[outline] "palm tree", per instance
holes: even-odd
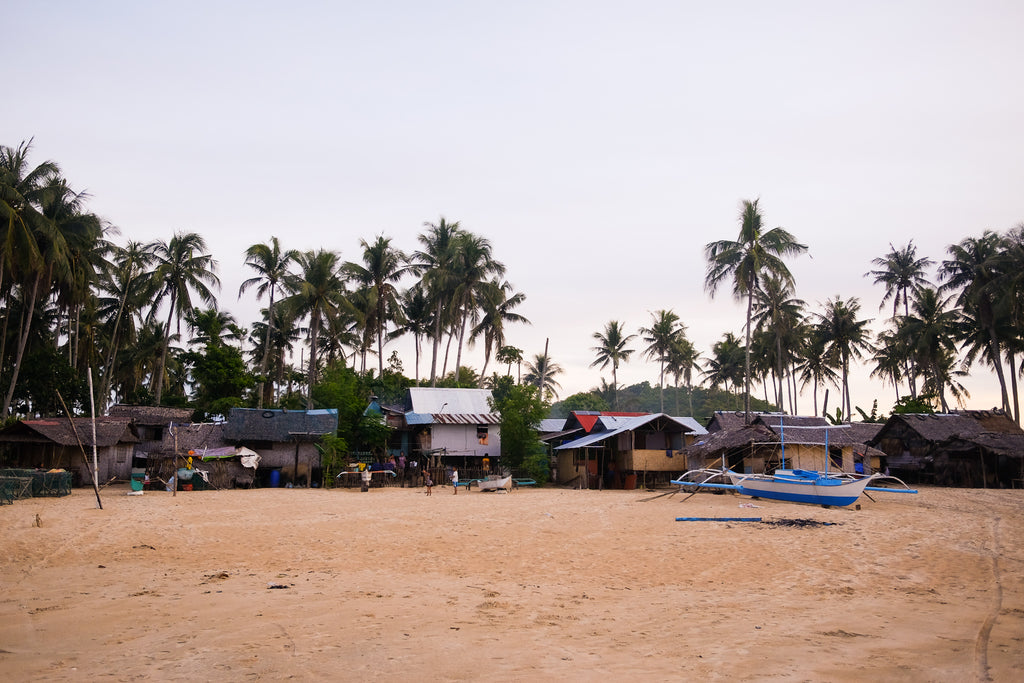
[[[874,277],[874,283],[883,285],[886,289],[879,308],[883,308],[889,299],[893,300],[893,318],[897,318],[899,305],[902,301],[905,315],[909,315],[909,295],[929,285],[924,271],[935,263],[928,257],[917,258],[917,247],[911,241],[904,247],[898,250],[890,243],[890,252],[884,257],[872,259],[872,263],[879,268],[864,275]]]
[[[739,237],[735,240],[722,240],[709,243],[704,247],[707,264],[705,288],[712,297],[725,279],[733,280],[733,294],[739,301],[745,297],[747,302],[746,323],[745,390],[744,406],[746,421],[750,421],[750,354],[751,326],[754,296],[762,279],[769,274],[777,276],[790,289],[794,288],[793,278],[781,257],[798,255],[808,250],[807,246],[796,241],[793,235],[779,227],[764,231],[762,226],[763,220],[757,201],[744,200],[741,205]]]
[[[527,373],[525,377],[525,382],[538,387],[541,393],[547,400],[558,395],[557,389],[561,388],[560,384],[553,377],[563,372],[558,364],[553,362],[546,350],[544,354],[535,354],[533,361],[527,361],[526,366]]]
[[[792,298],[792,290],[785,281],[771,272],[764,277],[756,293],[753,319],[758,329],[766,333],[773,348],[772,355],[775,363],[772,369],[777,383],[775,389],[778,411],[783,412],[783,386],[785,379],[785,368],[789,367],[793,359],[793,347],[798,346],[801,339],[796,334],[800,327],[803,317],[804,300]]]
[[[458,238],[455,263],[455,287],[453,300],[457,308],[457,317],[458,342],[455,373],[458,378],[463,344],[467,323],[475,325],[479,322],[479,316],[488,296],[490,277],[501,277],[505,271],[505,266],[493,258],[491,245],[488,239],[464,231]]]
[[[522,293],[512,293],[512,285],[506,281],[494,279],[482,287],[482,316],[479,323],[471,330],[470,343],[482,335],[484,342],[484,364],[480,374],[482,384],[491,356],[505,345],[505,336],[504,327],[505,323],[514,323],[531,324],[527,318],[513,310],[525,301],[526,295]]]
[[[943,412],[948,412],[949,407],[945,399],[946,379],[951,378],[948,361],[956,356],[955,336],[959,323],[959,312],[948,308],[951,297],[944,298],[933,288],[928,287],[915,291],[911,314],[899,319],[899,338],[903,346],[909,350],[916,366],[923,370],[925,391],[938,397]]]
[[[142,308],[155,292],[150,290],[152,281],[145,277],[146,269],[152,264],[153,256],[142,243],[130,240],[125,247],[115,247],[112,266],[103,271],[98,286],[100,291],[108,293],[110,297],[100,298],[98,315],[104,319],[113,321],[104,368],[102,389],[99,394],[100,410],[105,410],[110,393],[112,380],[122,336],[121,328],[124,327],[123,338],[129,344],[135,338],[137,326],[135,322],[137,316],[141,319]]]
[[[434,320],[433,347],[431,363],[431,386],[436,386],[438,346],[441,338],[443,326],[451,320],[443,314],[444,304],[451,299],[456,285],[455,278],[458,237],[463,232],[457,221],[449,223],[442,216],[437,224],[425,222],[426,232],[418,236],[423,249],[414,253],[412,257],[411,272],[421,276],[423,286],[434,309]]]
[[[664,413],[664,378],[665,366],[673,346],[681,335],[685,335],[685,327],[681,322],[677,314],[670,310],[660,310],[652,313],[652,326],[648,328],[641,328],[640,332],[645,336],[641,339],[649,345],[642,351],[648,359],[658,359],[660,368],[659,377],[660,403],[660,411]]]
[[[635,350],[626,347],[637,336],[632,334],[625,334],[624,327],[619,321],[611,320],[606,325],[603,331],[593,333],[593,338],[598,341],[598,346],[592,347],[592,351],[596,352],[596,359],[589,367],[599,366],[601,370],[611,364],[613,372],[612,390],[614,398],[613,405],[618,410],[618,391],[617,372],[620,362],[624,361],[628,362],[630,356]]]
[[[870,372],[870,377],[891,381],[896,394],[896,400],[900,401],[899,383],[904,377],[906,363],[910,353],[902,339],[899,330],[884,330],[877,335],[874,347],[875,351],[871,359],[875,365],[874,369]]]
[[[712,355],[705,360],[704,381],[712,386],[723,385],[728,392],[730,387],[737,388],[744,377],[744,359],[747,353],[738,338],[733,333],[726,333],[721,340],[712,346]]]
[[[858,320],[857,316],[860,310],[859,298],[852,297],[844,301],[839,297],[826,301],[824,313],[819,314],[819,328],[826,344],[826,354],[836,361],[841,371],[843,403],[843,413],[848,419],[852,412],[849,390],[849,369],[851,359],[862,357],[863,352],[871,350],[867,329],[868,319]]]
[[[12,401],[34,318],[37,303],[49,299],[52,290],[60,291],[63,285],[76,279],[75,255],[77,246],[101,240],[103,233],[102,222],[93,214],[85,212],[83,203],[86,195],[73,192],[62,177],[51,176],[47,185],[39,190],[37,212],[33,224],[33,237],[40,257],[38,261],[18,264],[28,266],[21,271],[20,288],[27,307],[21,328],[14,360],[11,381],[0,415],[6,416]]]
[[[195,308],[185,314],[185,318],[191,337],[189,343],[194,346],[203,347],[208,345],[223,346],[227,340],[239,341],[240,337],[235,319],[231,313],[211,307],[207,309]]]
[[[194,307],[192,300],[193,292],[204,304],[215,305],[216,299],[209,286],[219,287],[220,281],[216,274],[217,263],[211,255],[204,253],[207,248],[205,241],[198,233],[186,233],[176,232],[169,242],[155,241],[146,248],[152,252],[156,266],[150,276],[159,287],[154,303],[153,311],[164,298],[168,297],[168,314],[164,332],[165,342],[160,363],[157,370],[154,397],[157,406],[161,403],[167,356],[170,340],[172,322],[177,318],[179,336],[181,318]]]
[[[290,266],[298,257],[298,250],[282,250],[277,236],[272,236],[269,245],[260,243],[254,244],[247,248],[245,254],[245,265],[257,272],[256,276],[242,282],[239,288],[238,298],[251,287],[256,287],[257,299],[262,299],[263,295],[268,295],[267,320],[266,330],[262,345],[264,350],[260,363],[260,372],[261,380],[257,388],[258,400],[258,407],[270,402],[271,385],[266,381],[271,351],[270,337],[274,334],[275,313],[274,309],[277,290],[288,274]]]
[[[405,334],[412,334],[414,339],[415,359],[415,381],[419,382],[419,372],[422,337],[430,335],[432,328],[432,308],[423,287],[416,285],[405,291],[400,297],[401,313],[402,311],[401,321],[389,337],[393,339]]]
[[[864,275],[874,277],[874,284],[882,284],[885,288],[885,293],[880,303],[879,310],[883,308],[889,299],[893,300],[893,319],[897,318],[900,301],[903,303],[904,315],[909,315],[909,295],[930,284],[924,272],[935,263],[928,257],[918,258],[916,247],[912,240],[904,247],[898,250],[890,243],[890,252],[884,257],[873,259],[872,263],[879,268]],[[908,384],[912,397],[916,397],[915,370],[910,365],[904,370],[908,378]],[[907,363],[913,363],[908,359]]]
[[[320,249],[300,253],[297,258],[300,273],[287,275],[284,284],[290,295],[281,302],[296,319],[309,318],[308,338],[310,353],[306,375],[307,389],[307,409],[313,409],[312,390],[315,382],[318,359],[318,343],[321,329],[329,317],[337,315],[346,304],[344,300],[345,290],[338,254],[332,251]]]
[[[957,305],[974,321],[987,337],[985,348],[987,359],[995,371],[1000,384],[1002,405],[1007,414],[1012,414],[1001,359],[1001,348],[1005,341],[998,333],[999,319],[1005,312],[998,309],[999,297],[995,291],[999,280],[998,264],[1005,245],[1004,239],[992,231],[985,231],[980,238],[968,238],[948,248],[950,258],[942,262],[939,272],[940,279],[945,281],[941,290],[958,293]]]
[[[511,366],[513,363],[517,364],[518,375],[517,376],[517,384],[522,384],[521,365],[523,361],[523,351],[513,346],[501,346],[496,355],[497,362],[507,365],[507,376],[511,375]]]
[[[28,160],[32,139],[14,148],[0,145],[0,292],[9,267],[17,270],[32,269],[41,257],[33,232],[42,229],[43,219],[38,209],[42,193],[60,173],[59,167],[52,161],[46,161],[30,169]]]
[[[397,320],[401,314],[398,291],[395,285],[410,268],[406,265],[407,257],[402,251],[391,247],[391,239],[380,235],[372,244],[360,239],[363,263],[345,262],[343,269],[348,278],[367,290],[368,300],[372,302],[372,315],[368,322],[368,330],[376,336],[379,374],[383,376],[383,347],[386,330],[388,323]]]
[[[679,383],[681,379],[686,383],[689,399],[689,415],[693,415],[692,373],[694,369],[700,369],[698,364],[700,355],[691,341],[681,334],[675,341],[669,353],[666,369],[674,377],[676,393],[676,414],[679,415],[679,406],[678,395]]]
[[[799,374],[801,390],[811,383],[813,390],[814,414],[818,416],[818,387],[828,383],[840,387],[839,376],[830,365],[827,353],[828,341],[819,325],[810,328],[807,334],[809,338],[802,359],[797,363],[796,370]]]

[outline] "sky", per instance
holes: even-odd
[[[727,332],[742,335],[746,309],[724,287],[713,299],[705,292],[705,243],[738,237],[740,201],[758,198],[768,227],[783,226],[810,250],[789,262],[799,297],[816,313],[827,299],[857,297],[874,330],[881,329],[891,308],[879,310],[884,291],[867,276],[872,260],[913,240],[919,254],[941,262],[948,246],[989,229],[1003,232],[1024,221],[1024,4],[1017,2],[701,2],[675,1],[423,2],[80,2],[53,0],[4,6],[4,104],[0,108],[0,144],[12,146],[34,137],[32,161],[56,160],[73,187],[91,194],[88,207],[120,230],[114,241],[168,239],[177,231],[202,233],[219,264],[220,306],[245,325],[260,317],[253,290],[239,301],[246,247],[278,237],[285,248],[336,250],[344,260],[360,260],[360,241],[383,235],[407,253],[417,250],[424,223],[444,218],[489,239],[510,283],[528,298],[519,309],[533,324],[508,328],[506,340],[530,357],[545,350],[560,367],[561,398],[611,380],[611,371],[592,368],[596,332],[615,319],[635,334],[661,308],[677,312],[702,355]],[[896,394],[860,365],[850,379],[853,405],[889,410]],[[973,409],[999,405],[994,375],[977,366],[964,383]],[[659,380],[657,363],[643,358],[639,339],[633,357],[619,368],[619,384]],[[398,343],[407,376],[414,373],[411,343]],[[482,345],[468,352],[467,364],[482,367]],[[808,389],[797,412],[814,410]]]

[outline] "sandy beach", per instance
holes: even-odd
[[[499,680],[594,680],[600,678],[659,680],[928,681],[1019,680],[1024,668],[1024,490],[923,489],[918,496],[877,494],[854,507],[834,509],[703,493],[684,501],[682,494],[654,497],[667,491],[589,491],[523,488],[510,494],[418,489],[267,489],[127,494],[127,486],[104,489],[101,511],[90,488],[63,498],[31,499],[0,507],[3,552],[0,558],[0,664],[7,680]],[[811,520],[829,525],[790,526],[753,522],[675,521],[677,517],[761,517],[764,521]]]

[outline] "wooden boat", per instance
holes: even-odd
[[[485,479],[476,481],[480,491],[492,491],[500,489],[504,489],[510,492],[512,488],[513,482],[511,476],[501,477],[492,475]]]
[[[877,474],[857,478],[814,471],[796,469],[792,470],[778,470],[773,474],[741,474],[730,470],[720,471],[703,471],[706,476],[702,481],[695,481],[685,475],[671,482],[681,486],[732,490],[751,497],[828,506],[845,506],[853,504],[866,490],[874,491],[916,493],[916,490],[869,486],[875,480],[886,479],[885,475]],[[716,483],[711,480],[719,477],[728,478],[731,483]]]

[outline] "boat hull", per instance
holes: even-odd
[[[797,470],[790,473],[775,475],[747,475],[729,472],[729,478],[739,493],[749,496],[775,500],[831,506],[845,506],[853,504],[861,495],[873,477],[866,477],[862,479],[842,479],[810,473],[801,474]]]
[[[504,489],[509,492],[512,487],[512,476],[496,479],[488,479],[477,482],[480,491]]]

